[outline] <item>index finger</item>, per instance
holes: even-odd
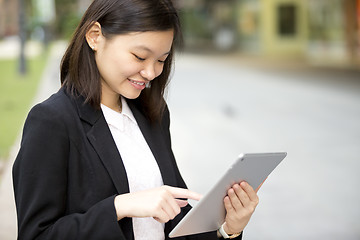
[[[182,198],[195,200],[199,201],[202,197],[202,195],[195,192],[191,191],[187,189],[174,187],[167,186],[163,186],[170,192],[174,198]]]

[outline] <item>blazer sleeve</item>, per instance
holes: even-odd
[[[68,200],[67,195],[67,177],[70,141],[67,127],[61,119],[61,115],[66,113],[60,112],[47,105],[40,104],[36,106],[31,110],[25,123],[21,147],[13,167],[13,180],[18,219],[18,239],[125,239],[124,235],[117,221],[116,212],[114,205],[114,196],[109,197],[97,203],[84,212],[67,214],[66,204]]]
[[[166,106],[164,111],[162,124],[162,128],[164,135],[165,141],[171,155],[171,159],[173,160],[173,163],[175,171],[176,178],[179,185],[178,187],[187,188],[186,184],[181,175],[176,162],[175,159],[172,149],[171,145],[170,124],[170,115],[168,107]],[[213,232],[191,235],[186,237],[185,239],[190,240],[213,240],[222,239],[224,238],[219,238],[217,237],[217,233],[218,232],[214,231]],[[186,207],[182,208],[182,211],[174,220],[173,226],[177,224],[181,219],[183,217],[191,210],[191,206],[187,205]],[[236,238],[233,239],[237,240],[241,240],[243,234],[242,234]],[[174,238],[174,240],[178,239]]]

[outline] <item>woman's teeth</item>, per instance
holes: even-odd
[[[138,85],[142,86],[146,83],[140,82],[136,82],[132,80],[129,81]]]

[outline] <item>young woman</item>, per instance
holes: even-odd
[[[185,199],[200,199],[199,195],[188,190],[180,174],[172,152],[169,129],[169,113],[163,96],[168,80],[174,55],[174,46],[181,38],[179,18],[170,0],[95,0],[85,14],[63,58],[61,69],[62,88],[47,100],[31,109],[25,124],[21,147],[13,168],[14,186],[18,218],[19,239],[137,239],[168,239],[168,234],[190,209]],[[246,182],[232,186],[224,200],[227,213],[225,222],[219,231],[184,237],[178,239],[216,239],[228,236],[239,239],[258,202],[256,193]]]

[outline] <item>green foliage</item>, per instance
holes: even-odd
[[[66,39],[70,39],[75,31],[81,19],[77,14],[69,14],[63,25],[63,31],[62,36]]]
[[[54,24],[54,28],[55,32],[58,36],[62,38],[69,39],[79,23],[81,19],[81,17],[78,11],[77,5],[77,1],[69,0],[55,0],[56,8],[56,20]]]
[[[185,10],[180,12],[180,15],[182,23],[183,30],[186,37],[211,38],[211,34],[207,21],[208,21],[206,12],[198,12],[194,10]]]
[[[10,60],[0,60],[0,70],[1,74],[0,83],[0,159],[4,159],[8,156],[10,148],[14,143],[22,128],[27,112],[28,112],[35,94],[46,62],[47,56],[42,55],[27,61],[28,73],[26,76],[19,76],[17,73],[18,61],[14,59]]]

